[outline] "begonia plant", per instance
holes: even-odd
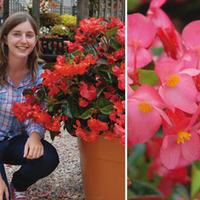
[[[62,127],[70,133],[79,137],[87,141],[94,141],[100,135],[107,139],[118,138],[120,143],[124,144],[125,134],[125,82],[124,70],[125,52],[124,48],[125,44],[124,23],[117,18],[111,17],[108,20],[103,18],[93,18],[81,20],[79,28],[76,31],[75,42],[66,41],[67,48],[66,55],[58,56],[55,64],[51,69],[46,68],[42,74],[43,80],[42,84],[34,88],[24,91],[26,101],[22,103],[16,102],[13,107],[14,112],[18,119],[22,121],[28,118],[33,120],[38,123],[42,124],[46,129],[50,131],[52,138],[59,134]]]

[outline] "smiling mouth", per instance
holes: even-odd
[[[29,48],[27,47],[18,47],[20,46],[16,47],[21,50],[25,50]]]

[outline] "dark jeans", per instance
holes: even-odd
[[[59,162],[59,160],[58,155],[56,150],[51,144],[44,140],[42,140],[42,143],[44,147],[44,155],[38,159],[30,160],[23,157],[24,149],[25,144],[28,138],[27,134],[23,134],[18,136],[17,136],[9,140],[5,140],[0,142],[0,172],[5,182],[8,184],[4,167],[4,164],[19,165],[21,165],[20,169],[13,174],[12,183],[14,187],[15,187],[17,191],[23,191],[27,190],[27,188],[40,179],[49,175],[57,166]]]

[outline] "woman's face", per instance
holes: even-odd
[[[9,48],[8,54],[9,58],[28,58],[29,54],[31,53],[35,46],[37,41],[35,33],[29,21],[28,21],[21,23],[14,27],[8,34],[6,39],[6,43],[8,46],[8,50]]]

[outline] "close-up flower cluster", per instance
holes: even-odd
[[[200,64],[199,60],[200,52],[200,20],[193,21],[186,25],[181,32],[178,32],[175,26],[169,17],[161,8],[166,2],[166,0],[152,0],[147,11],[146,15],[139,13],[128,14],[128,33],[128,144],[130,151],[137,152],[137,148],[143,148],[143,155],[141,154],[148,163],[145,172],[146,176],[145,180],[155,186],[159,192],[169,197],[172,196],[172,191],[175,185],[180,184],[186,185],[190,182],[189,171],[189,167],[193,164],[197,169],[192,171],[194,177],[199,169],[198,161],[200,157],[200,114],[199,91]],[[192,199],[196,194],[199,183],[191,181]],[[179,197],[187,200],[187,192],[179,193]],[[132,174],[131,177],[137,180],[138,174]]]

